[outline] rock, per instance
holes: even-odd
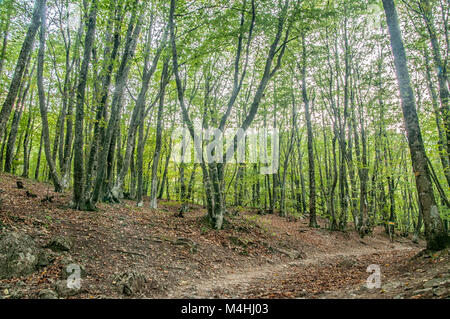
[[[396,289],[397,288],[402,286],[403,285],[402,282],[397,281],[393,281],[383,285],[383,289],[386,290]]]
[[[56,252],[69,251],[72,247],[72,242],[68,237],[62,236],[54,236],[50,241],[45,247],[45,248],[49,248],[54,251]]]
[[[147,281],[143,274],[136,272],[132,271],[130,272],[126,272],[122,273],[115,277],[113,283],[117,286],[118,292],[123,294],[127,296],[130,296],[141,291],[144,288]]]
[[[54,253],[51,250],[47,249],[42,249],[38,254],[37,258],[38,258],[36,267],[38,268],[42,268],[47,266],[51,264],[55,261],[56,257]]]
[[[424,288],[426,289],[417,290],[413,292],[413,296],[419,296],[423,298],[429,298],[433,297],[433,292],[432,288]]]
[[[294,250],[290,250],[277,247],[272,247],[273,251],[275,251],[281,254],[289,257],[292,259],[301,259],[305,258],[304,254],[298,251]]]
[[[398,295],[397,295],[392,298],[394,299],[404,299],[405,297],[403,293]]]
[[[25,294],[23,289],[9,289],[11,290],[6,289],[4,292],[4,294],[3,298],[6,299],[19,299],[23,298]]]
[[[78,295],[76,294],[80,293],[80,289],[74,288],[69,288],[68,285],[68,281],[66,280],[58,280],[55,284],[55,289],[59,297],[68,297]]]
[[[433,289],[433,294],[438,297],[441,298],[448,298],[450,295],[450,290],[448,288],[442,287],[438,287],[440,288]]]
[[[18,282],[12,281],[14,282],[6,283],[0,286],[1,287],[0,292],[0,299],[20,299],[24,297],[25,295],[26,290],[27,286],[23,281],[16,281]]]
[[[442,287],[449,288],[450,286],[450,277],[446,276],[448,277],[437,277],[429,280],[424,283],[423,286],[425,288],[433,288]]]
[[[369,288],[365,285],[363,285],[359,287],[358,292],[362,293],[365,292],[369,291]]]
[[[58,299],[58,296],[56,292],[50,289],[44,289],[40,291],[38,295],[39,297],[39,299]]]
[[[425,288],[429,288],[438,287],[440,284],[442,280],[439,279],[441,278],[434,278],[436,279],[432,279],[424,283],[423,286]]]
[[[14,277],[26,276],[34,272],[37,264],[39,251],[31,237],[25,234],[16,232],[8,232],[0,235],[0,279],[6,279]]]

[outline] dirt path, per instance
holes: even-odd
[[[345,261],[353,261],[357,259],[369,260],[373,257],[377,257],[393,253],[397,256],[416,254],[420,249],[399,243],[395,243],[393,248],[381,250],[371,247],[364,247],[354,250],[346,252],[330,253],[320,253],[304,259],[294,260],[287,262],[275,264],[269,262],[258,267],[244,268],[237,270],[230,269],[223,274],[206,279],[200,279],[190,283],[185,282],[168,294],[169,298],[235,298],[260,297],[254,291],[262,291],[266,290],[268,284],[282,282],[288,278],[297,275],[299,271],[308,267],[310,268],[331,267],[342,264],[345,266]],[[368,272],[363,279],[364,280],[369,276]],[[347,268],[352,268],[349,264]],[[348,285],[353,284],[349,281]]]

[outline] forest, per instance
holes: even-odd
[[[447,266],[449,241],[450,203],[450,130],[449,31],[450,3],[445,0],[191,0],[0,0],[0,228],[6,235],[0,241],[0,280],[2,271],[2,245],[9,231],[20,229],[41,240],[64,229],[73,231],[97,225],[100,232],[109,227],[119,234],[123,223],[128,236],[148,236],[152,230],[133,230],[131,218],[149,223],[160,221],[161,234],[188,226],[193,237],[157,238],[161,245],[189,247],[191,255],[202,246],[193,234],[229,241],[243,255],[251,253],[250,244],[232,232],[263,220],[274,223],[256,227],[267,236],[278,231],[276,223],[305,232],[312,237],[333,236],[336,245],[345,245],[344,234],[351,234],[353,243],[383,240],[383,247],[401,245],[410,247],[409,253],[437,252]],[[279,254],[292,256],[292,250],[271,247]],[[249,293],[245,296],[290,297],[276,293],[261,295]],[[71,235],[80,248],[84,235]],[[259,235],[250,232],[259,250]],[[150,255],[136,249],[136,258]],[[410,255],[394,257],[405,261]],[[115,218],[126,210],[127,217]]]

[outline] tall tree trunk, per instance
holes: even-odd
[[[441,121],[442,121],[441,115],[439,108],[437,96],[433,83],[431,76],[431,70],[428,52],[427,49],[424,49],[425,64],[426,70],[426,76],[428,89],[430,94],[435,116],[437,131],[438,129],[438,145],[439,155],[443,169],[444,174],[446,178],[448,186],[450,187],[450,170],[448,158],[445,154],[447,150],[444,148],[446,144],[445,143],[446,137],[442,129]]]
[[[446,128],[447,146],[447,153],[448,159],[450,162],[450,114],[449,101],[450,97],[448,76],[447,69],[447,64],[442,59],[441,51],[437,33],[436,30],[432,9],[432,5],[429,0],[420,0],[420,7],[424,21],[426,25],[432,47],[433,57],[435,64],[439,86],[439,95],[441,103],[441,112],[444,124]]]
[[[123,104],[122,99],[123,93],[127,80],[130,67],[130,61],[134,56],[137,40],[140,33],[142,22],[142,14],[140,11],[138,21],[135,21],[140,10],[138,3],[135,1],[132,15],[127,32],[125,47],[121,62],[117,72],[116,83],[111,108],[111,113],[105,133],[105,138],[103,142],[103,146],[100,150],[97,166],[97,173],[94,190],[90,199],[93,205],[99,200],[102,190],[105,174],[105,170],[107,167],[108,156],[110,153],[110,149],[113,136],[117,131],[117,127],[119,124],[120,115]],[[111,193],[107,195],[110,197]]]
[[[304,106],[305,117],[307,128],[307,138],[309,174],[309,227],[317,227],[316,210],[316,196],[315,173],[315,168],[313,148],[313,133],[311,121],[311,116],[309,106],[309,100],[307,92],[306,75],[306,70],[307,56],[305,40],[305,36],[303,33],[302,38],[302,94]]]
[[[150,179],[151,183],[150,194],[150,208],[155,209],[157,208],[157,171],[160,157],[162,136],[162,119],[164,103],[165,88],[168,83],[168,79],[167,75],[168,71],[168,65],[169,61],[165,59],[161,76],[160,87],[160,96],[158,109],[157,113],[156,134],[155,148],[152,165],[152,171]]]
[[[337,220],[336,215],[335,194],[338,178],[337,160],[336,155],[336,146],[337,134],[337,130],[338,129],[334,128],[334,134],[332,142],[333,158],[333,179],[330,185],[330,189],[329,194],[330,192],[329,201],[329,211],[331,220],[330,225],[330,230],[337,230],[338,228]]]
[[[136,177],[135,158],[135,153],[136,147],[134,147],[131,154],[130,165],[131,176],[129,188],[129,199],[135,199],[136,193]]]
[[[134,147],[137,128],[139,124],[139,116],[141,109],[145,109],[145,101],[151,77],[154,73],[161,54],[166,42],[167,34],[166,29],[164,32],[163,38],[157,50],[151,66],[149,66],[147,61],[150,49],[151,40],[151,34],[147,35],[146,53],[145,54],[146,58],[143,75],[141,91],[140,92],[134,108],[129,126],[127,138],[127,145],[122,167],[120,171],[115,185],[112,191],[113,196],[115,196],[117,201],[121,196],[121,192],[123,181],[128,171],[130,161],[131,151]],[[160,107],[163,107],[164,99],[165,87],[168,82],[168,68],[167,70],[168,60],[164,62],[163,72],[159,94],[160,96]],[[162,112],[158,119],[161,120]],[[158,116],[160,113],[158,109]]]
[[[349,172],[350,181],[351,201],[351,211],[353,219],[354,225],[355,230],[359,230],[357,222],[359,218],[358,209],[358,203],[357,186],[355,169],[355,165],[353,159],[353,154],[354,144],[355,142],[355,148],[359,146],[358,133],[356,127],[354,92],[355,91],[351,90],[350,95],[350,119],[348,122],[348,138],[347,164]]]
[[[3,66],[5,58],[6,51],[8,40],[9,33],[10,19],[10,14],[9,12],[6,21],[6,26],[3,32],[2,51],[1,49],[0,56],[0,78],[3,71]]]
[[[96,0],[92,0],[90,10],[85,38],[83,60],[81,67],[76,97],[75,135],[74,144],[74,174],[73,197],[73,208],[82,210],[86,208],[84,194],[84,182],[83,178],[84,162],[84,147],[83,133],[84,113],[85,91],[91,55],[92,47],[94,41],[97,13],[97,4]]]
[[[137,153],[138,151],[137,158],[137,169],[136,167],[138,177],[137,192],[136,198],[138,207],[143,207],[143,196],[144,192],[147,193],[147,191],[144,187],[143,176],[144,178],[143,163],[143,154],[146,141],[148,137],[150,125],[148,125],[146,132],[144,137],[144,109],[141,109],[140,121],[139,130],[138,140]]]
[[[27,76],[30,57],[29,57],[24,77],[19,92],[18,98],[15,109],[6,148],[5,161],[4,172],[11,172],[13,160],[13,151],[15,144],[16,139],[18,130],[24,107],[25,100],[29,89],[31,84],[32,78],[34,71],[34,65],[29,78]],[[28,83],[25,88],[26,81],[27,79]]]
[[[363,236],[371,231],[370,226],[368,214],[367,188],[368,178],[368,171],[367,148],[367,142],[365,126],[363,104],[360,93],[357,94],[358,100],[358,111],[360,131],[361,145],[361,150],[362,152],[358,155],[359,159],[359,164],[358,173],[360,181],[360,215],[359,222],[360,220],[359,230],[360,236],[364,237]],[[359,138],[358,140],[358,153],[359,151]]]
[[[90,146],[89,155],[87,162],[86,169],[85,192],[85,197],[89,199],[92,188],[94,167],[97,157],[100,141],[100,140],[104,139],[104,127],[100,125],[101,121],[106,119],[106,106],[109,94],[113,68],[118,52],[121,39],[120,35],[123,17],[121,4],[115,10],[115,16],[114,32],[110,40],[108,37],[108,45],[105,46],[104,51],[104,59],[102,71],[102,78],[101,82],[102,86],[98,96],[96,115],[96,121],[94,127],[94,131]]]
[[[444,228],[434,196],[427,161],[416,110],[415,101],[410,79],[406,56],[398,20],[395,4],[393,0],[383,0],[383,4],[385,12],[390,35],[391,46],[394,57],[394,62],[396,70],[402,105],[403,115],[407,133],[412,162],[413,171],[416,178],[416,186],[422,211],[425,227],[425,234],[427,242],[427,248],[431,250],[440,250],[446,247],[449,243],[449,238],[447,233]]]

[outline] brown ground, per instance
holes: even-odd
[[[158,210],[148,209],[148,201],[139,209],[134,202],[125,200],[121,205],[99,204],[97,212],[82,212],[68,208],[71,193],[55,194],[51,185],[37,182],[7,174],[0,174],[0,187],[3,203],[0,209],[0,229],[24,231],[43,247],[53,235],[68,235],[75,243],[69,254],[86,268],[86,277],[82,279],[82,292],[73,298],[125,298],[114,286],[114,277],[121,272],[133,270],[144,274],[149,283],[143,291],[132,296],[134,298],[347,298],[445,298],[449,296],[448,286],[442,291],[417,293],[427,281],[449,275],[449,251],[414,258],[424,247],[424,243],[414,244],[407,238],[396,237],[392,244],[381,228],[375,230],[374,234],[361,239],[354,231],[330,232],[324,228],[326,221],[320,218],[321,229],[309,229],[306,219],[289,221],[276,215],[258,215],[251,211],[241,211],[238,215],[228,216],[224,229],[220,231],[211,230],[204,221],[205,210],[194,204],[184,218],[174,217],[180,205],[175,202],[160,201]],[[25,289],[22,298],[36,298],[42,288],[51,288],[59,277],[62,268],[57,259],[55,263],[27,277],[0,281],[0,293],[19,284]],[[364,285],[369,274],[365,271],[370,264],[380,264],[382,276],[382,288],[368,290]],[[46,195],[54,196],[54,202],[41,202]],[[24,182],[25,189],[17,189],[16,180]],[[39,196],[33,199],[25,194],[27,190]]]

